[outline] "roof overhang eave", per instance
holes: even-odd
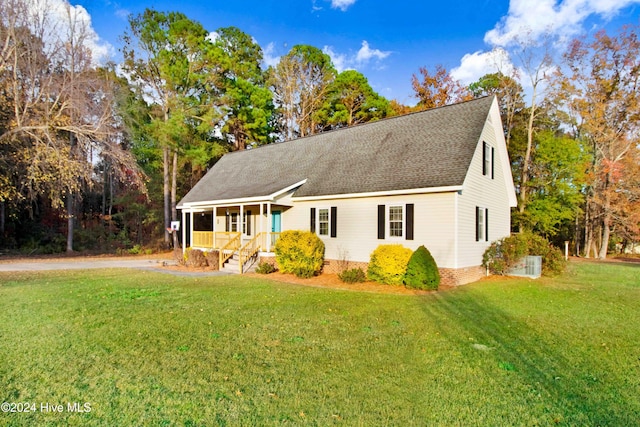
[[[273,202],[278,197],[303,185],[308,180],[304,179],[304,180],[283,188],[273,193],[266,195],[250,197],[233,198],[229,199],[213,200],[193,202],[187,202],[178,204],[176,208],[181,210],[190,209],[195,209],[203,207],[207,207],[231,205],[250,204],[264,202]]]
[[[406,189],[386,191],[355,193],[335,194],[327,195],[292,197],[292,201],[296,202],[305,201],[325,200],[330,199],[349,199],[354,198],[377,197],[418,194],[441,193],[454,192],[463,191],[463,185],[457,185],[455,186],[448,186],[424,188]]]

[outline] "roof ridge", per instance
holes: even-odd
[[[394,116],[386,117],[376,120],[356,124],[349,126],[339,128],[331,129],[313,134],[282,141],[277,141],[273,143],[261,145],[244,150],[233,151],[223,154],[226,155],[245,151],[261,149],[272,146],[278,146],[281,144],[304,140],[311,138],[351,129],[357,129],[366,126],[391,121],[395,119],[405,118],[412,116],[428,113],[452,107],[455,107],[474,102],[478,102],[485,99],[495,97],[495,95],[486,95],[481,97],[445,105],[439,106],[424,110],[410,112]]]

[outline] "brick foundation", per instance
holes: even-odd
[[[470,267],[455,269],[439,268],[441,279],[441,284],[447,286],[455,286],[462,285],[477,281],[486,276],[486,270],[481,266],[476,266],[474,267]]]
[[[457,269],[439,268],[441,279],[441,285],[446,286],[457,286],[466,284],[477,281],[485,277],[486,273],[485,269],[481,266],[468,267]],[[337,260],[324,260],[323,272],[331,274],[336,274],[348,269],[361,268],[366,274],[368,266],[368,262],[361,262]],[[258,262],[266,262],[277,268],[277,264],[274,256],[265,256],[261,255]]]
[[[276,268],[277,268],[277,263],[275,257],[276,256],[271,256],[259,255],[258,262],[258,264],[263,263],[267,263],[271,265]]]
[[[341,260],[324,260],[323,272],[332,274],[336,274],[340,273],[345,270],[360,268],[367,274],[368,263],[366,262],[345,261]]]

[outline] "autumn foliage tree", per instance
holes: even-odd
[[[435,71],[431,72],[425,67],[419,68],[420,77],[413,75],[412,80],[412,85],[415,95],[418,100],[418,108],[424,110],[443,106],[462,101],[473,99],[473,94],[458,81],[453,78],[443,65],[436,65]]]
[[[606,257],[612,233],[618,230],[634,230],[637,226],[637,216],[630,207],[637,206],[639,187],[633,185],[637,178],[639,165],[637,152],[640,141],[640,100],[638,95],[640,80],[640,43],[637,32],[639,27],[626,27],[617,35],[609,35],[602,31],[598,32],[593,40],[574,40],[564,57],[568,71],[558,75],[558,98],[571,114],[576,135],[587,141],[592,152],[593,159],[589,172],[591,180],[588,184],[585,214],[586,256],[592,253],[601,259]]]

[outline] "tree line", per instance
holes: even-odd
[[[363,74],[354,70],[338,72],[327,54],[310,45],[296,45],[273,66],[264,67],[263,51],[251,36],[232,26],[211,31],[181,13],[150,10],[129,18],[129,28],[122,36],[122,63],[97,66],[87,46],[88,31],[70,7],[64,25],[55,24],[46,12],[32,10],[27,0],[8,0],[0,8],[0,247],[45,252],[84,250],[128,250],[175,245],[166,229],[177,218],[176,203],[223,154],[488,95],[498,95],[519,205],[513,213],[514,230],[531,230],[556,242],[572,240],[576,253],[605,258],[608,248],[638,242],[640,170],[637,85],[640,72],[637,27],[622,28],[615,36],[600,32],[591,40],[576,40],[569,45],[561,58],[554,58],[543,46],[522,40],[509,54],[518,66],[486,75],[467,87],[459,82],[442,66],[420,68],[411,78],[417,104],[409,107],[376,94]],[[527,95],[522,82],[529,82]]]

